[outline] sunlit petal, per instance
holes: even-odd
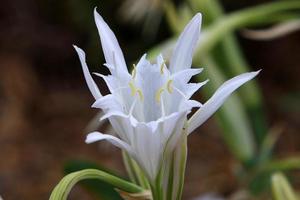
[[[187,69],[191,67],[193,54],[195,48],[200,35],[200,30],[201,22],[202,18],[200,13],[199,13],[194,16],[194,17],[185,28],[181,35],[180,36],[175,46],[175,48],[170,60],[170,69],[171,73],[175,73],[182,70]]]
[[[89,89],[95,99],[101,98],[102,96],[99,90],[90,73],[88,67],[86,63],[86,58],[84,51],[78,47],[74,45],[74,47],[79,57],[82,67],[85,79],[87,83]]]
[[[95,7],[94,11],[94,14],[96,25],[97,26],[101,41],[102,47],[106,61],[108,65],[113,66],[118,73],[128,73],[128,69],[127,69],[123,54],[118,42],[114,34],[107,24],[99,14],[98,14],[98,13]]]
[[[93,132],[89,134],[88,134],[85,141],[87,143],[92,143],[103,140],[107,140],[108,141],[114,145],[126,151],[130,154],[135,154],[132,151],[131,147],[127,143],[123,141],[118,138],[111,135],[105,134],[98,132]]]

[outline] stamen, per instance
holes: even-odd
[[[133,81],[130,81],[129,83],[129,87],[131,90],[131,96],[136,96],[134,95],[138,94],[141,101],[143,101],[144,97],[142,92],[140,88],[139,90],[134,84]]]
[[[133,64],[132,77],[134,80],[136,76],[136,66],[137,65]]]
[[[145,100],[144,99],[144,97],[142,91],[139,89],[137,89],[136,92],[139,96],[141,101]]]
[[[164,73],[164,69],[165,61],[163,61],[160,67],[160,73],[163,74]]]
[[[162,88],[161,88],[156,92],[155,99],[158,103],[160,103],[160,99],[161,95],[164,90],[163,86]]]
[[[173,80],[169,80],[167,83],[167,89],[169,93],[172,93],[173,91],[173,85],[172,87]]]
[[[136,93],[136,88],[133,82],[131,80],[129,83],[129,86],[131,90],[131,96],[134,96]]]

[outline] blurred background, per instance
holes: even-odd
[[[159,3],[152,5],[155,14],[145,17],[140,13],[136,13],[127,7],[134,7],[134,1],[112,0],[61,0],[12,0],[1,2],[0,13],[0,168],[0,195],[5,199],[47,199],[54,187],[63,176],[65,163],[71,160],[82,160],[92,162],[113,170],[122,176],[126,175],[119,150],[105,142],[97,144],[88,145],[84,143],[86,127],[98,111],[90,108],[93,101],[82,75],[81,66],[72,44],[76,44],[87,52],[87,61],[91,70],[107,74],[108,72],[102,65],[104,60],[93,16],[93,10],[95,6],[108,23],[115,33],[123,50],[129,64],[136,61],[145,52],[174,34],[167,24],[166,16],[159,10]],[[252,70],[264,69],[256,79],[261,90],[263,109],[266,114],[266,123],[269,128],[280,127],[282,131],[275,145],[274,152],[278,158],[299,155],[300,149],[300,108],[299,104],[300,96],[300,32],[297,31],[272,40],[255,40],[245,37],[239,30],[236,34],[242,50]],[[242,187],[235,175],[235,170],[238,166],[238,161],[229,151],[220,136],[222,130],[216,125],[215,118],[212,118],[189,137],[189,152],[184,193],[184,199],[190,199],[204,193],[230,194]],[[255,0],[222,0],[222,5],[226,12],[229,12],[271,1]],[[95,199],[84,189],[77,185],[71,195],[71,199]],[[102,92],[108,90],[100,79],[99,86]],[[207,99],[199,91],[194,98]],[[300,186],[300,178],[292,183],[296,188]],[[174,4],[179,7],[183,1],[178,0]],[[293,175],[299,177],[297,170]]]

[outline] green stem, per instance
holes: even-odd
[[[140,168],[137,164],[126,152],[122,151],[123,161],[125,165],[126,171],[127,171],[131,181],[134,183],[139,185],[145,189],[149,189],[150,187],[148,181],[146,177]]]

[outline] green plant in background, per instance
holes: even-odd
[[[51,199],[65,199],[73,185],[83,179],[98,179],[102,181],[93,184],[104,183],[105,187],[117,188],[123,199],[180,199],[184,178],[184,172],[186,156],[186,136],[210,116],[213,112],[205,116],[205,107],[215,111],[225,99],[227,95],[217,91],[215,95],[211,94],[226,80],[234,75],[245,72],[250,70],[233,33],[234,31],[244,27],[264,25],[293,20],[297,16],[293,12],[300,9],[300,1],[280,1],[225,14],[218,0],[188,0],[178,8],[170,1],[164,1],[164,8],[168,23],[175,36],[179,33],[190,18],[198,12],[204,13],[205,18],[202,34],[198,43],[192,40],[196,52],[194,56],[193,65],[206,67],[203,73],[211,80],[203,90],[206,97],[212,96],[212,107],[208,103],[201,105],[199,111],[179,129],[181,130],[172,148],[168,147],[172,137],[168,138],[162,148],[157,145],[156,150],[163,149],[163,151],[157,151],[151,150],[140,158],[134,151],[141,153],[144,147],[151,143],[151,138],[147,139],[141,147],[129,147],[124,141],[128,142],[128,135],[120,141],[116,138],[98,133],[94,133],[88,136],[87,141],[92,142],[104,139],[108,140],[123,150],[124,162],[130,178],[131,183],[102,171],[87,169],[67,175],[57,186],[51,195]],[[270,178],[272,173],[279,170],[290,170],[300,168],[300,158],[290,158],[278,160],[273,159],[272,149],[281,129],[268,130],[262,103],[262,97],[257,83],[253,82],[241,88],[238,94],[233,95],[224,105],[216,115],[218,123],[222,131],[222,137],[230,150],[243,167],[237,174],[242,183],[247,185],[251,193],[256,195],[267,190],[270,183]],[[108,77],[101,75],[107,82],[112,92],[117,88],[114,84],[118,82],[114,76],[124,78],[124,72],[113,66],[125,66],[120,52],[116,47],[115,38],[111,36],[110,31],[103,31],[108,28],[106,24],[99,25],[98,20],[98,27],[108,67],[113,76]],[[175,63],[187,64],[179,59],[183,52],[170,54],[172,47],[183,49],[184,45],[176,43],[172,37],[151,50],[149,57],[154,60],[161,50],[165,58],[172,56],[169,67],[170,72],[166,67],[166,63],[161,57],[157,57],[158,67],[162,72],[172,73],[172,69],[177,69]],[[280,200],[286,196],[292,200],[294,197],[288,188],[281,175],[272,175],[272,186],[275,199]],[[85,54],[77,48],[89,87],[96,100],[103,98],[89,74],[85,62]],[[158,88],[155,97],[161,106],[158,107],[160,114],[165,113],[165,106],[162,102],[166,91],[172,94],[174,82],[169,79],[164,87]],[[145,98],[145,90],[141,89],[138,83],[133,83],[128,88],[134,96],[141,100]],[[109,101],[100,100],[93,105],[109,111],[108,104],[115,99],[108,99]],[[140,62],[133,68],[132,77],[139,73],[142,65],[148,65],[143,57]],[[138,101],[131,98],[130,102],[135,102],[133,107],[129,106],[129,112],[140,112],[135,107]],[[138,143],[139,136],[135,136],[133,141],[129,140],[129,144]],[[162,163],[155,161],[157,155],[162,155],[163,159]],[[124,121],[119,130],[125,134]],[[194,31],[192,25],[184,30]],[[149,166],[144,159],[152,160]],[[127,85],[120,81],[118,87]],[[201,80],[201,76],[196,76],[197,81]],[[111,114],[116,115],[116,109]],[[116,53],[109,54],[111,50]],[[237,88],[233,87],[231,92]],[[216,104],[217,100],[222,101]],[[121,122],[111,122],[116,124]],[[192,73],[189,77],[196,74]]]
[[[297,195],[293,190],[285,176],[281,173],[274,173],[272,176],[272,188],[273,196],[275,200],[295,200],[299,199],[297,196]]]
[[[194,61],[194,66],[205,66],[205,72],[210,79],[210,83],[203,89],[206,96],[211,96],[211,91],[216,88],[227,78],[232,76],[236,73],[240,73],[250,70],[233,33],[234,31],[244,27],[265,25],[279,22],[282,23],[296,22],[295,18],[300,17],[294,12],[300,9],[300,1],[285,1],[270,3],[226,14],[225,15],[219,0],[189,0],[178,11],[170,1],[165,5],[167,17],[172,29],[175,35],[183,27],[179,25],[186,23],[186,16],[190,16],[197,12],[202,12],[206,17],[204,21],[204,28],[202,37],[198,44],[198,48]],[[272,157],[272,149],[278,134],[278,130],[274,130],[268,131],[263,106],[262,99],[259,88],[254,81],[241,88],[238,95],[233,95],[224,105],[216,115],[217,120],[222,130],[224,140],[234,156],[243,164],[244,168],[239,176],[249,187],[253,194],[257,194],[268,188],[270,174],[280,166],[286,166],[284,170],[299,169],[300,167],[299,158],[284,159],[280,161],[282,165],[274,166],[270,168],[264,166],[269,166],[274,164]],[[173,44],[172,40],[157,47],[166,49],[166,55]],[[197,76],[197,80],[201,80],[201,76]],[[152,53],[155,54],[157,50],[155,48]]]

